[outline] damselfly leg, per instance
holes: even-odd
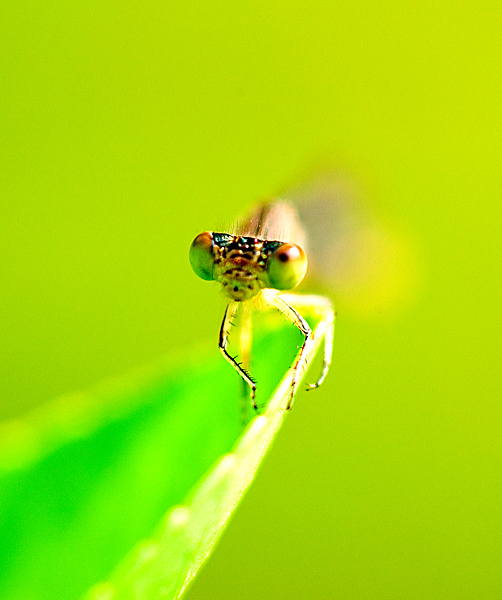
[[[256,390],[256,382],[249,373],[247,369],[246,359],[240,362],[237,360],[238,356],[232,356],[228,353],[227,349],[230,332],[230,328],[234,325],[233,320],[235,317],[240,304],[235,301],[230,301],[226,308],[220,330],[219,343],[219,347],[223,355],[239,374],[245,383],[249,385],[251,389],[251,399],[253,404],[253,408],[257,411],[257,405],[255,400]],[[241,330],[243,324],[241,322]]]

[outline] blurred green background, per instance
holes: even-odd
[[[4,1],[0,30],[2,42],[0,110],[0,361],[1,417],[12,417],[56,395],[81,388],[149,361],[166,351],[187,349],[203,340],[216,340],[223,304],[217,289],[193,276],[186,257],[191,239],[203,229],[217,229],[240,215],[251,202],[273,193],[321,156],[330,155],[355,181],[376,218],[400,230],[406,248],[405,293],[365,300],[365,286],[355,300],[340,292],[334,280],[329,292],[339,308],[333,368],[323,390],[300,396],[259,476],[187,598],[494,598],[502,596],[501,444],[499,231],[500,203],[501,7],[495,2],[414,3],[230,2],[195,3],[31,2]]]

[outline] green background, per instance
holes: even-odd
[[[149,361],[167,351],[183,351],[202,341],[216,340],[223,304],[216,287],[196,279],[188,266],[187,251],[192,238],[203,229],[216,229],[234,219],[256,199],[268,196],[322,156],[328,155],[357,182],[373,215],[402,233],[406,265],[400,272],[407,293],[390,295],[349,298],[333,282],[329,292],[339,309],[333,368],[323,389],[299,398],[254,485],[187,598],[494,598],[502,595],[500,332],[500,106],[500,3],[267,3],[53,2],[3,2],[1,22],[0,101],[0,416],[9,418],[61,393],[76,390]]]

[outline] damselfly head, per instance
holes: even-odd
[[[203,232],[196,237],[190,249],[190,262],[195,273],[204,280],[215,280],[221,283],[223,293],[235,301],[244,301],[253,298],[264,288],[271,288],[279,290],[289,290],[297,286],[304,278],[307,268],[307,258],[302,248],[295,244],[272,240],[267,240],[251,237],[212,232]]]

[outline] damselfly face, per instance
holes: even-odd
[[[307,258],[301,247],[295,244],[266,240],[253,237],[236,236],[224,233],[204,232],[196,237],[190,249],[190,262],[196,274],[203,279],[217,281],[221,283],[224,294],[235,301],[244,301],[253,298],[264,288],[271,288],[279,290],[289,290],[297,286],[305,275],[307,268]]]

